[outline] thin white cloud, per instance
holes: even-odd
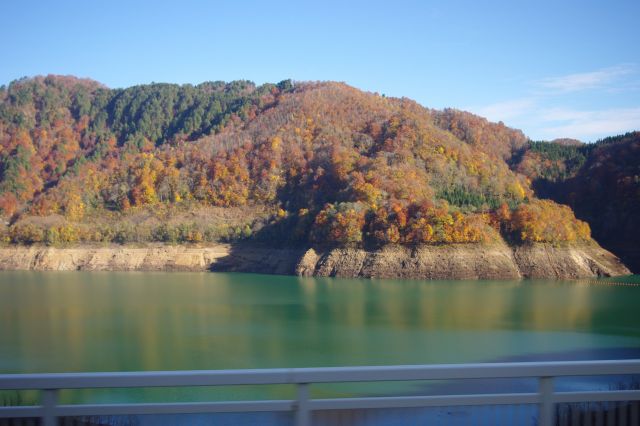
[[[568,108],[561,108],[556,107],[550,108],[539,109],[537,113],[537,120],[545,122],[562,122],[571,121],[584,120],[593,115],[593,111],[585,111]]]
[[[606,88],[621,77],[632,73],[634,69],[630,66],[618,66],[590,72],[570,74],[568,75],[544,79],[539,81],[537,85],[541,88],[564,93],[602,88]]]
[[[531,98],[520,98],[491,104],[475,108],[470,108],[468,109],[492,121],[503,121],[522,116],[530,112],[536,105],[535,99]]]
[[[557,124],[551,124],[540,128],[539,132],[547,138],[564,137],[568,137],[582,139],[592,139],[596,137],[619,134],[629,131],[640,129],[640,108],[615,108],[613,109],[588,111],[570,110],[557,110],[559,109],[545,111],[542,115],[543,119],[546,117],[548,121],[555,120]]]
[[[541,80],[533,84],[534,89],[522,97],[466,109],[494,121],[504,121],[510,126],[523,129],[533,139],[553,139],[561,137],[569,137],[591,141],[601,137],[640,129],[640,105],[612,106],[610,102],[605,102],[610,106],[599,109],[587,104],[577,107],[564,107],[569,103],[575,105],[575,93],[598,90],[597,94],[590,94],[603,102],[607,95],[617,91],[624,92],[635,91],[640,84],[637,75],[638,67],[634,65],[622,65],[584,73],[573,74]]]

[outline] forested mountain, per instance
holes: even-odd
[[[578,217],[590,224],[596,240],[620,256],[631,269],[636,271],[640,270],[640,251],[638,247],[640,239],[640,150],[640,132],[636,131],[619,136],[606,138],[593,144],[578,144],[562,145],[550,142],[530,142],[515,169],[531,179],[537,195],[571,206]]]
[[[517,131],[465,112],[429,110],[408,99],[390,98],[360,91],[341,83],[295,83],[287,81],[257,87],[249,82],[210,82],[197,85],[154,84],[111,90],[98,83],[69,77],[50,76],[18,80],[0,90],[0,208],[7,221],[4,240],[15,243],[119,242],[142,241],[197,242],[250,237],[277,244],[363,245],[489,242],[503,237],[512,243],[589,241],[589,225],[575,218],[571,208],[536,198],[529,181],[542,175],[565,180],[587,158],[564,153],[557,159]],[[584,148],[555,144],[568,150]],[[549,159],[549,164],[540,161],[536,155]]]

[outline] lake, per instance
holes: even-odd
[[[521,281],[426,281],[308,278],[246,274],[201,273],[80,272],[0,272],[0,373],[40,372],[178,370],[485,362],[546,359],[550,360],[637,357],[640,352],[640,286],[618,286],[610,282],[640,283],[640,276],[586,282],[525,280]],[[167,398],[167,392],[152,389],[108,394],[104,391],[68,393],[63,399],[78,401],[151,400]],[[209,398],[213,391],[171,392],[170,400]],[[256,391],[221,392],[227,398],[252,396]],[[268,397],[290,395],[290,390],[273,387],[267,392]],[[394,391],[393,385],[385,385],[385,392]],[[369,388],[370,393],[379,393],[381,389]],[[345,386],[343,392],[357,392]]]

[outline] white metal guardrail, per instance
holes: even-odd
[[[0,418],[40,417],[45,426],[55,426],[59,417],[74,416],[217,413],[226,412],[265,412],[290,411],[295,413],[295,425],[300,426],[311,426],[311,412],[320,410],[496,405],[533,404],[538,406],[538,425],[551,426],[554,422],[554,406],[558,403],[569,403],[613,401],[640,401],[640,390],[607,390],[583,392],[559,392],[554,389],[554,378],[577,376],[640,375],[640,359],[607,361],[547,362],[395,366],[273,369],[92,373],[16,374],[0,374],[0,390],[41,390],[40,406],[0,406]],[[103,404],[62,405],[58,403],[58,391],[64,389],[129,388],[158,387],[257,385],[269,385],[290,384],[297,387],[297,399],[220,402]],[[350,398],[314,399],[310,398],[309,387],[315,383],[329,383],[468,379],[493,379],[498,378],[537,378],[540,385],[536,393],[510,393],[424,396],[397,396]]]

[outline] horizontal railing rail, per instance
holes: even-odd
[[[539,406],[538,425],[552,426],[555,404],[603,401],[640,401],[640,390],[603,390],[583,392],[559,392],[554,389],[554,379],[558,377],[640,375],[640,360],[614,360],[606,361],[544,362],[477,364],[308,368],[232,370],[137,372],[19,374],[0,374],[0,390],[41,390],[41,406],[0,406],[0,418],[41,417],[45,426],[54,426],[58,417],[76,416],[215,413],[228,412],[269,412],[288,411],[295,412],[296,425],[311,425],[311,412],[321,410],[498,405],[534,404]],[[58,391],[64,389],[127,388],[262,385],[279,385],[284,384],[296,385],[297,391],[296,398],[291,400],[276,400],[164,403],[91,404],[62,405],[58,403]],[[501,378],[536,378],[540,383],[536,393],[514,393],[455,395],[354,397],[322,399],[311,399],[308,386],[318,383],[370,382],[469,379],[497,379]]]

